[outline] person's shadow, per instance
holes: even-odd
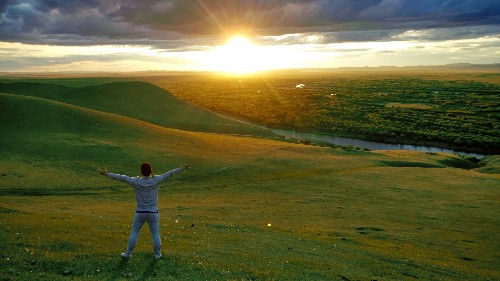
[[[127,273],[126,271],[128,267],[128,263],[131,262],[129,259],[123,259],[123,258],[119,260],[114,268],[114,273],[115,273],[113,278],[120,279],[118,278],[128,277],[130,277],[126,275],[132,273]],[[150,259],[152,260],[147,262],[146,261],[144,269],[140,275],[141,280],[156,276],[156,274],[154,270],[155,269],[155,265],[159,262],[161,262],[161,260]],[[136,259],[139,258],[138,256]]]
[[[160,261],[161,260],[153,260],[155,259],[151,260],[145,268],[141,275],[141,280],[144,280],[150,277],[154,277],[156,276],[156,272],[154,270],[156,263]]]
[[[129,260],[121,258],[114,268],[114,273],[115,273],[113,277],[115,279],[123,278],[125,273],[123,272],[126,270]]]

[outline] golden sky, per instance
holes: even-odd
[[[411,1],[407,0],[307,0],[303,1],[255,0],[226,1],[218,0],[149,1],[87,0],[74,1],[8,0],[0,3],[0,72],[61,71],[134,71],[157,70],[210,70],[243,73],[261,70],[288,68],[313,68],[435,65],[459,63],[487,64],[500,62],[500,1],[434,0]]]

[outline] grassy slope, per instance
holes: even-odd
[[[8,82],[0,83],[0,92],[40,97],[83,107],[130,117],[166,127],[195,131],[264,136],[271,137],[272,133],[234,121],[223,118],[215,114],[198,107],[190,105],[179,100],[164,90],[149,83],[133,81],[126,81],[95,85],[75,87],[46,83],[32,82]]]
[[[129,118],[34,97],[0,94],[0,148],[0,190],[2,198],[0,206],[1,277],[15,279],[77,279],[184,280],[204,279],[213,280],[269,279],[392,280],[478,280],[498,279],[500,218],[498,203],[499,176],[445,167],[439,163],[447,156],[408,152],[349,152],[252,138],[189,132],[163,128]],[[129,263],[120,262],[118,255],[126,245],[134,203],[133,191],[122,184],[93,174],[95,166],[106,166],[110,171],[135,175],[142,160],[151,161],[157,173],[191,161],[194,167],[164,183],[160,196],[162,237],[165,259],[155,263],[152,259],[150,240],[147,227],[143,230],[133,259]]]
[[[484,173],[499,174],[500,174],[500,155],[492,155],[484,158],[482,161],[485,165],[485,167],[479,168],[476,170]]]

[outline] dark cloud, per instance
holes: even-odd
[[[137,44],[138,41],[145,45],[153,45],[165,48],[176,48],[183,43],[189,43],[191,38],[206,38],[205,44],[215,44],[212,39],[239,32],[255,35],[278,35],[296,33],[324,33],[326,42],[344,41],[378,40],[385,38],[395,38],[407,30],[463,26],[500,25],[500,1],[482,0],[359,0],[312,0],[306,1],[262,0],[150,0],[146,1],[128,0],[0,0],[0,40],[50,44],[74,45],[91,44]]]
[[[284,36],[266,36],[261,38],[256,42],[262,45],[274,45],[276,44],[285,45],[307,43],[314,43],[323,44],[349,42],[382,41],[435,41],[452,40],[477,38],[487,36],[499,36],[499,25],[482,25],[480,26],[466,26],[443,28],[415,29],[387,29],[365,30],[340,31],[328,32],[317,32],[292,34]]]
[[[219,35],[240,30],[263,35],[275,35],[300,32],[323,31],[335,31],[384,28],[411,27],[415,28],[500,23],[500,2],[487,0],[448,0],[444,1],[428,0],[365,0],[361,1],[339,0],[286,1],[278,0],[243,0],[237,1],[215,0],[180,0],[176,1],[135,1],[123,2],[118,6],[108,5],[108,7],[118,7],[110,14],[113,18],[137,25],[145,26],[153,30],[175,31],[185,35]]]

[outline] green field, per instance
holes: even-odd
[[[156,77],[142,78],[164,88],[179,98],[186,101],[217,112],[233,116],[272,128],[308,131],[386,142],[436,146],[496,154],[500,154],[500,80],[489,73],[454,73],[431,70],[426,72],[404,71],[378,72],[356,71],[305,71],[280,72],[242,77],[205,75]]]
[[[68,81],[63,79],[26,84],[27,80],[15,80],[19,84],[3,83],[0,98],[0,226],[1,260],[0,277],[5,280],[339,280],[499,280],[500,224],[500,164],[498,156],[488,156],[478,164],[454,155],[400,151],[354,151],[284,142],[265,131],[228,121],[199,108],[193,108],[153,85],[141,82],[118,83],[101,78]],[[95,167],[104,166],[113,172],[137,176],[142,161],[150,161],[156,174],[191,162],[194,167],[165,182],[160,191],[161,235],[164,258],[155,263],[148,228],[143,229],[133,258],[128,263],[119,259],[126,246],[135,205],[133,190],[124,184],[95,175]],[[146,112],[140,109],[143,100],[148,100]],[[189,114],[181,115],[187,108],[192,108]]]

